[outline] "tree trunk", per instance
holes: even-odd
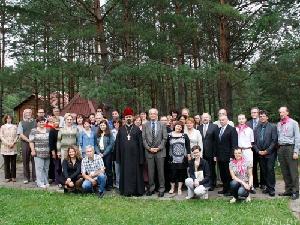
[[[226,72],[223,68],[221,68],[219,76],[218,86],[219,90],[221,107],[226,109],[228,113],[228,116],[231,117],[232,115],[232,85],[227,73]],[[230,42],[229,37],[230,39],[229,27],[229,23],[227,17],[224,15],[220,15],[220,23],[219,27],[220,33],[220,62],[224,65],[229,63],[230,55]],[[221,7],[222,6],[226,4],[226,0],[220,0]]]
[[[182,108],[184,107],[185,91],[184,82],[180,75],[178,77],[178,105],[181,109]],[[176,37],[177,39],[177,61],[178,67],[179,67],[184,64],[184,52],[182,44],[182,42],[180,39],[180,37]],[[175,14],[180,17],[181,11],[180,3],[176,1],[175,4]],[[179,28],[183,25],[177,22],[176,23],[176,27]]]

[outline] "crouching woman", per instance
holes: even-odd
[[[233,197],[230,201],[230,203],[234,203],[238,200],[245,199],[247,203],[248,202],[252,201],[251,200],[249,193],[252,187],[253,183],[252,168],[252,163],[248,161],[243,158],[242,151],[241,149],[235,149],[234,154],[234,159],[230,161],[229,168],[232,179],[230,183],[230,190]]]
[[[69,146],[67,150],[67,154],[62,164],[64,181],[63,182],[64,186],[64,190],[65,192],[69,192],[78,191],[80,188],[82,180],[81,177],[81,160],[82,160],[79,149],[75,146]]]
[[[194,196],[199,197],[204,199],[208,199],[208,190],[210,186],[210,171],[209,166],[206,160],[205,160],[200,157],[201,153],[201,149],[200,146],[196,145],[192,147],[192,155],[193,159],[189,162],[189,171],[190,177],[185,180],[185,185],[187,186],[188,190],[188,195],[185,199],[190,199],[194,197]]]

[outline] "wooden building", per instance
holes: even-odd
[[[17,120],[17,122],[21,120],[22,120],[23,116],[23,112],[24,110],[29,108],[32,109],[34,117],[37,113],[37,111],[39,107],[44,107],[44,100],[40,97],[37,98],[39,99],[36,99],[34,94],[33,94],[27,98],[16,106],[14,108],[14,114]]]

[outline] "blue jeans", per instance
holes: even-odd
[[[99,175],[96,179],[97,181],[98,190],[99,188],[99,193],[101,193],[105,191],[106,179],[106,175],[104,174]],[[83,190],[86,192],[93,192],[93,187],[92,182],[88,180],[84,180],[83,184],[82,185]]]
[[[234,180],[233,179],[230,183],[230,190],[234,198],[238,199],[241,198],[245,198],[249,196],[249,194],[248,190],[247,190],[238,182]]]

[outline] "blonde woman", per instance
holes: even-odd
[[[65,156],[65,153],[67,150],[69,146],[78,144],[77,143],[78,128],[77,130],[77,128],[73,126],[73,118],[71,114],[70,113],[66,113],[64,117],[65,122],[64,123],[64,127],[59,130],[57,140],[57,154],[59,158],[61,158],[62,161]]]

